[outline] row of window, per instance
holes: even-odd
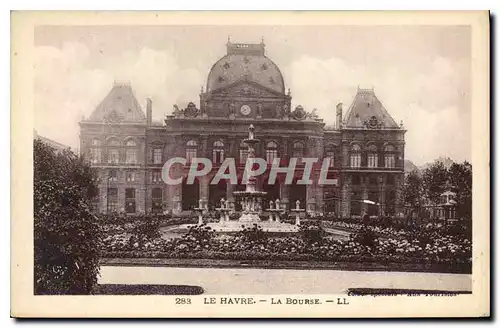
[[[122,146],[121,142],[118,139],[114,138],[111,138],[107,139],[105,144],[104,145],[109,146],[115,147]],[[101,140],[97,139],[93,139],[91,142],[91,146],[94,147],[99,147],[103,145]],[[130,139],[129,139],[125,142],[125,146],[128,147],[135,147],[138,145],[137,144],[134,140]]]
[[[116,164],[121,163],[120,156],[120,150],[111,148],[107,150],[107,164]],[[101,148],[90,148],[90,159],[91,163],[103,163],[103,159],[102,157],[103,153]],[[125,164],[137,164],[137,149],[127,149],[125,152]]]
[[[368,177],[367,183],[371,185],[377,185],[382,182],[382,177],[381,177],[373,175]],[[352,175],[351,177],[351,181],[352,185],[359,185],[363,182],[360,175]],[[386,178],[386,184],[389,185],[394,185],[395,183],[395,179],[394,175],[389,174]]]
[[[212,158],[213,163],[222,163],[224,160],[224,145],[222,141],[216,141],[213,143]],[[350,166],[355,168],[361,166],[362,151],[360,145],[354,144],[351,149],[350,158]],[[384,149],[384,168],[395,168],[395,160],[394,147],[388,144]],[[276,142],[271,141],[266,144],[265,158],[268,163],[272,163],[274,159],[279,157],[278,152],[278,146]],[[374,168],[379,166],[378,154],[374,145],[368,146],[367,161],[367,167]],[[191,162],[193,158],[197,158],[198,145],[195,140],[189,140],[186,145],[186,158],[187,162]],[[163,152],[162,148],[154,148],[150,150],[149,158],[149,162],[155,164],[163,164]],[[300,160],[304,157],[305,149],[304,143],[300,142],[294,142],[292,149],[292,157]],[[120,150],[115,148],[110,148],[107,152],[107,164],[116,164],[120,163]],[[137,164],[137,149],[126,149],[125,154],[125,164]],[[102,163],[102,149],[94,147],[90,149],[91,163]],[[243,141],[240,145],[239,158],[240,164],[244,164],[248,156],[248,147]],[[335,163],[335,150],[326,150],[325,157],[330,159],[329,167],[333,167]],[[134,146],[135,141],[129,140]]]
[[[375,168],[379,167],[378,154],[374,153],[367,153],[367,168]],[[388,168],[396,168],[396,163],[395,154],[389,153],[384,155],[384,160],[383,167]],[[360,153],[350,153],[350,167],[354,168],[358,168],[362,166],[361,164],[362,154]]]
[[[106,163],[111,164],[116,164],[121,163],[120,156],[120,149],[114,148],[108,148],[107,151],[107,159]],[[90,157],[91,163],[97,164],[98,163],[103,163],[103,152],[101,148],[96,148],[94,147],[90,149]],[[138,160],[137,161],[138,153],[137,149],[125,149],[125,164],[137,164]],[[150,157],[149,161],[155,164],[162,164],[162,156],[163,150],[160,148],[151,149]]]
[[[162,182],[161,171],[153,171],[149,173],[149,178],[151,182]],[[108,181],[115,182],[119,180],[119,171],[117,170],[109,170],[107,178]],[[138,172],[130,170],[131,171],[125,171],[125,181],[130,182],[136,181],[137,175]]]
[[[108,188],[107,191],[107,205],[106,203],[107,212],[119,212],[123,210],[119,207],[118,188]],[[136,188],[125,188],[125,205],[123,209],[127,213],[136,213]],[[161,212],[163,208],[163,188],[153,188],[151,191],[151,196],[152,201],[151,210],[153,212]]]

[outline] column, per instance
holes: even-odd
[[[306,186],[306,204],[303,204],[304,208],[306,213],[311,213],[315,211],[316,210],[315,203],[315,188],[314,184],[312,184]]]
[[[118,211],[121,212],[125,212],[125,188],[123,187],[119,187],[115,185],[114,188],[115,186],[118,190]]]
[[[385,208],[386,200],[386,194],[385,196],[386,190],[386,177],[387,176],[383,175],[380,180],[380,193],[379,198],[381,206],[380,207],[380,211],[381,211],[380,215],[385,215],[386,207]]]
[[[235,200],[233,195],[234,185],[231,184],[229,180],[228,179],[226,186],[226,198],[228,201],[231,211],[234,211],[235,207]]]
[[[398,215],[398,214],[403,212],[402,192],[402,188],[404,183],[404,176],[403,174],[399,174],[395,176],[395,184],[396,188],[395,197],[395,214]]]
[[[204,207],[208,204],[209,196],[209,189],[210,177],[206,175],[199,178],[199,194],[200,200],[202,200],[203,207]]]
[[[288,210],[292,208],[290,204],[289,203],[289,190],[290,186],[284,183],[280,184],[280,200],[282,205],[285,210]]]
[[[345,218],[349,218],[350,216],[351,193],[351,179],[350,175],[346,174],[344,174],[341,178],[342,180],[342,184],[340,193],[341,199],[340,210],[339,217]]]
[[[146,212],[145,207],[145,198],[146,188],[143,186],[139,186],[141,185],[137,186],[136,187],[136,193],[135,197],[136,207],[136,213],[139,213]]]
[[[368,188],[366,182],[366,177],[363,177],[362,193],[362,197],[360,197],[364,200],[368,199]],[[361,203],[361,214],[362,216],[366,213],[368,212],[368,204],[364,203]]]

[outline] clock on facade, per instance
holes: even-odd
[[[249,115],[251,111],[251,107],[247,105],[243,105],[240,109],[241,114],[244,115]]]

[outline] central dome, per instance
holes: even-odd
[[[240,80],[249,80],[280,93],[285,93],[284,80],[282,75],[277,65],[265,56],[265,46],[263,43],[257,44],[249,44],[235,43],[227,42],[227,54],[215,63],[209,73],[207,83],[207,92],[213,91],[222,88]]]

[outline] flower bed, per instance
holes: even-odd
[[[187,234],[181,237],[168,240],[157,238],[151,239],[141,243],[135,238],[126,234],[109,236],[105,239],[101,257],[112,258],[142,258],[205,259],[238,260],[318,261],[366,263],[403,263],[426,264],[446,264],[470,267],[472,247],[468,240],[459,240],[452,236],[437,236],[433,233],[429,234],[423,233],[406,232],[397,238],[378,238],[373,229],[360,229],[346,241],[325,238],[309,226],[301,227],[301,235],[281,238],[272,238],[257,227],[247,229],[234,236],[228,236],[221,238],[215,238],[215,234],[208,226],[192,226]]]

